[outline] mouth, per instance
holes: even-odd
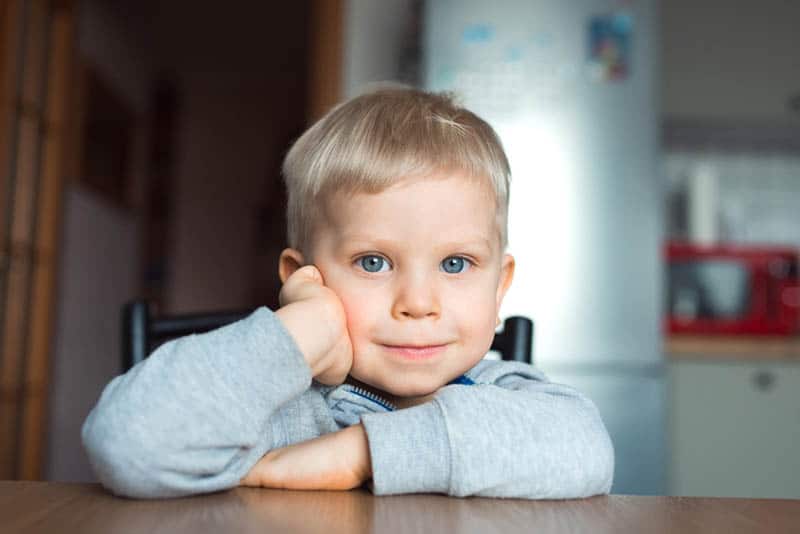
[[[389,352],[404,359],[411,360],[425,360],[433,358],[444,352],[448,344],[429,345],[391,345],[383,344],[382,346]]]

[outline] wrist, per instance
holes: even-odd
[[[354,454],[354,468],[362,483],[372,479],[372,465],[367,435],[364,427],[361,423],[351,426],[343,431],[348,433],[350,442],[349,448]]]
[[[308,315],[297,302],[282,307],[277,310],[275,314],[289,333],[303,356],[303,357],[311,370],[312,378],[325,371],[322,360],[325,353],[325,348],[318,342],[318,337],[314,335],[313,329],[309,327]]]

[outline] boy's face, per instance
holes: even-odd
[[[514,259],[502,251],[496,222],[494,195],[486,184],[466,179],[456,173],[429,179],[404,181],[380,193],[334,194],[327,202],[311,246],[314,263],[322,274],[325,284],[339,296],[343,304],[354,352],[351,377],[397,397],[416,397],[430,394],[475,365],[489,350],[495,331],[500,305],[513,276]]]

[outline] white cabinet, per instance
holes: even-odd
[[[669,481],[670,493],[674,495],[746,497],[800,498],[800,361],[785,360],[759,361],[737,360],[724,361],[716,357],[712,359],[674,360],[670,363],[670,427],[671,462]]]

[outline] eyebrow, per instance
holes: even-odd
[[[436,244],[438,248],[459,250],[460,249],[469,249],[477,246],[490,253],[492,249],[491,242],[486,237],[475,237],[456,241],[452,241]],[[389,248],[399,245],[395,240],[359,235],[348,235],[344,234],[339,238],[340,245],[361,244],[374,244],[379,248]]]

